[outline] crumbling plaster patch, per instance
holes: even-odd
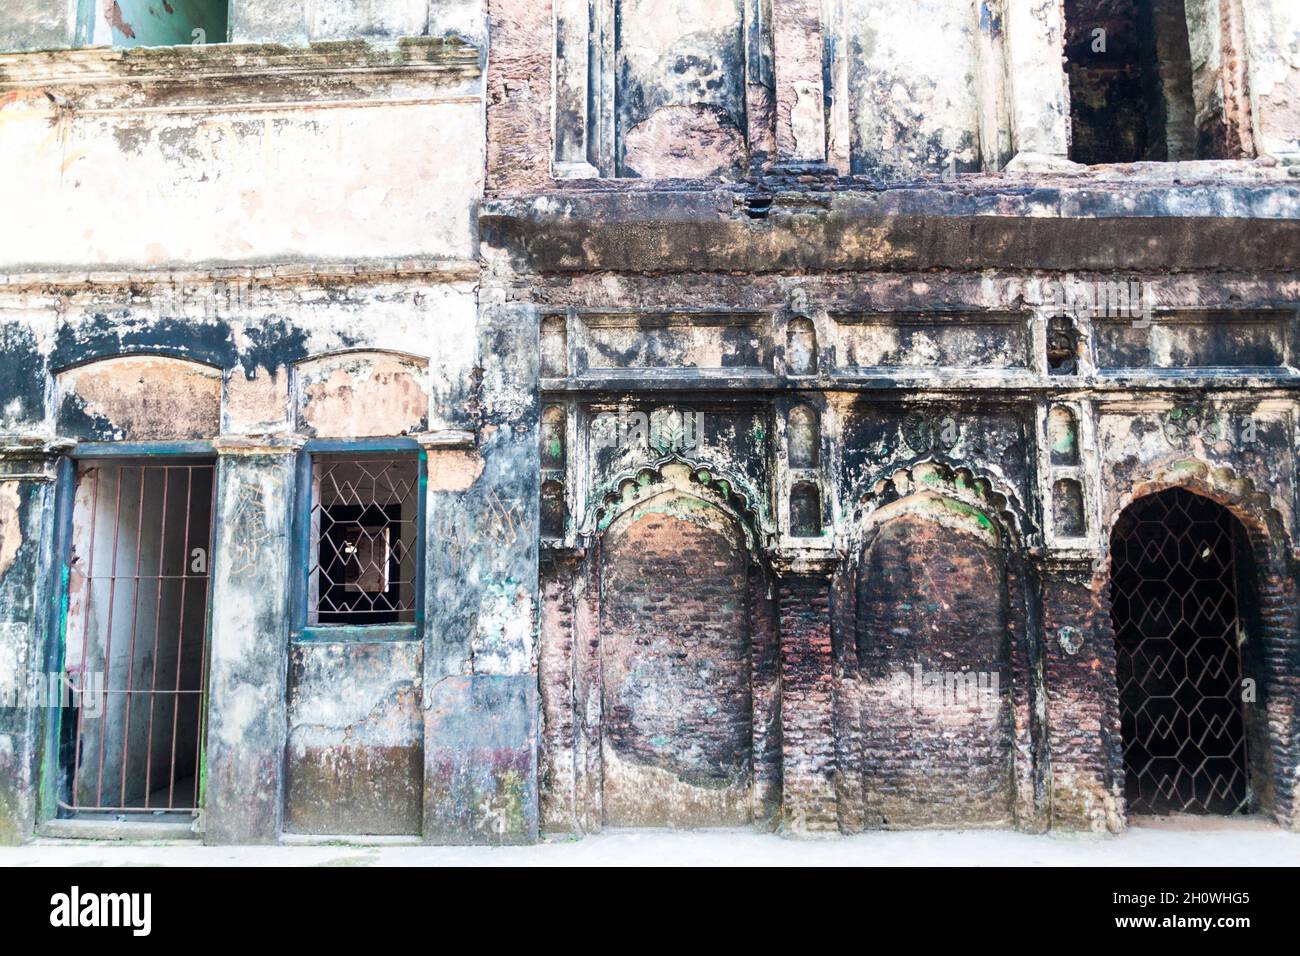
[[[208,47],[73,51],[66,64],[42,54],[27,54],[0,64],[0,136],[27,188],[14,196],[13,216],[45,225],[40,231],[0,235],[0,268],[161,265],[425,256],[466,259],[474,255],[474,225],[467,211],[482,185],[477,53],[470,47],[431,40],[406,42],[397,52],[382,52],[357,43],[308,49]]]
[[[317,437],[341,438],[413,434],[426,430],[429,413],[428,365],[426,361],[380,353],[344,353],[307,360],[296,367],[299,429]]]
[[[427,471],[427,484],[429,492],[462,492],[470,489],[483,472],[484,462],[480,454],[472,451],[452,450],[432,450],[428,452]]]
[[[1241,0],[1246,38],[1246,51],[1250,90],[1255,121],[1263,140],[1260,151],[1300,162],[1300,7],[1291,0]]]
[[[20,517],[20,504],[19,483],[15,481],[0,482],[0,579],[2,579],[12,566],[22,545],[24,540]]]

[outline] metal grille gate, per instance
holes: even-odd
[[[64,784],[59,806],[66,812],[154,813],[172,811],[195,812],[199,804],[199,768],[205,712],[208,588],[214,494],[213,463],[159,463],[84,461],[78,467],[69,573],[64,669],[66,685],[72,689],[71,708],[64,711],[63,750]]]
[[[1117,672],[1124,753],[1126,799],[1131,812],[1229,814],[1246,810],[1248,799],[1246,740],[1241,694],[1242,663],[1239,649],[1235,517],[1211,500],[1174,488],[1137,501],[1123,513],[1112,535],[1112,616],[1117,642]]]

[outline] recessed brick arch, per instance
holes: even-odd
[[[902,469],[873,484],[859,504],[857,524],[845,533],[845,556],[833,583],[832,635],[835,660],[835,734],[840,777],[840,826],[847,831],[883,827],[1015,825],[1036,830],[1040,825],[1042,781],[1047,771],[1040,714],[1034,704],[1043,693],[1036,663],[1038,642],[1032,635],[1031,592],[1021,543],[1033,528],[1011,495],[968,467],[927,460]]]
[[[675,454],[613,478],[594,494],[581,530],[585,540],[591,540],[625,510],[640,500],[673,488],[708,501],[731,516],[745,529],[749,547],[757,551],[766,549],[775,534],[770,516],[759,505],[760,496],[726,470],[707,462]]]
[[[766,822],[775,812],[780,793],[779,652],[770,576],[750,523],[726,493],[731,484],[698,466],[676,460],[654,468],[604,497],[585,551],[544,570],[541,672],[544,720],[542,766],[544,824],[553,829],[595,830],[605,826],[707,826]]]
[[[1296,795],[1300,784],[1300,749],[1296,745],[1297,714],[1300,709],[1300,618],[1295,569],[1286,522],[1268,493],[1232,470],[1189,458],[1168,465],[1120,490],[1113,498],[1105,522],[1107,543],[1122,515],[1135,503],[1169,489],[1181,489],[1224,506],[1245,532],[1252,566],[1243,583],[1248,592],[1239,594],[1246,625],[1246,677],[1255,681],[1256,701],[1246,705],[1252,794],[1259,809],[1291,829],[1299,826]],[[1112,555],[1109,546],[1095,568],[1092,588],[1097,604],[1097,626],[1104,644],[1111,650],[1116,639],[1111,616]],[[1122,773],[1123,762],[1118,685],[1109,680],[1103,708],[1108,731],[1108,761],[1117,776]],[[1113,674],[1113,649],[1108,656]]]

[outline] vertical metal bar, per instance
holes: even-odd
[[[89,642],[89,628],[91,604],[93,600],[94,580],[93,574],[97,511],[99,496],[99,483],[103,470],[102,466],[95,466],[94,488],[90,521],[90,542],[88,552],[88,559],[86,600],[82,623],[82,644],[77,682],[78,717],[74,747],[74,771],[72,789],[72,804],[74,808],[79,805],[78,796],[79,775],[81,764],[82,736],[84,716],[84,680],[86,659]],[[73,481],[73,503],[72,508],[75,512],[75,499],[77,482]]]
[[[208,617],[205,613],[201,641],[201,670],[197,696],[198,704],[196,744],[195,754],[196,758],[194,781],[194,792],[192,806],[196,811],[199,807],[199,799],[202,762],[206,724],[206,686],[208,655]],[[205,602],[210,606],[211,574],[211,559],[215,529],[216,505],[217,500],[216,493],[217,487],[215,467],[207,466],[212,473],[210,481],[211,487],[207,543],[208,549],[208,559],[206,566]]]
[[[160,526],[155,613],[155,634],[153,644],[150,690],[148,697],[149,706],[146,751],[146,768],[144,790],[144,807],[149,808],[152,779],[152,746],[157,677],[158,651],[161,626],[161,597],[165,572],[165,546],[168,515],[168,497],[171,475],[171,466],[166,466],[162,469],[164,488]]]
[[[296,463],[295,485],[293,492],[295,525],[293,533],[291,555],[291,633],[294,639],[300,637],[304,627],[314,622],[311,617],[309,584],[313,566],[312,555],[318,547],[313,532],[313,504],[314,470],[313,457],[310,453],[301,452]]]
[[[186,510],[183,541],[184,545],[182,568],[180,607],[178,631],[177,656],[173,698],[173,717],[171,735],[168,798],[168,809],[174,809],[175,765],[178,716],[180,699],[180,684],[184,642],[184,628],[189,567],[189,544],[193,475],[194,466],[187,466]]]
[[[102,805],[102,791],[105,733],[108,723],[107,706],[111,669],[111,654],[113,623],[113,615],[117,579],[116,572],[118,556],[118,538],[120,530],[120,511],[122,484],[126,470],[125,466],[119,466],[114,516],[114,529],[109,582],[110,594],[104,664],[104,681],[103,690],[104,706],[101,713],[101,719],[105,721],[99,736],[96,806]]]
[[[140,488],[137,514],[136,561],[134,577],[130,640],[126,664],[127,676],[124,728],[121,751],[121,765],[119,799],[119,806],[127,806],[126,780],[129,760],[130,726],[133,694],[134,654],[137,635],[140,575],[143,556],[142,547],[142,534],[144,510],[144,496],[148,467],[140,465]]]
[[[416,637],[422,639],[425,614],[425,595],[427,520],[427,482],[428,468],[427,451],[422,447],[418,455],[416,489],[417,498],[415,512],[415,519],[417,523],[414,545],[416,554],[415,559],[415,611]]]

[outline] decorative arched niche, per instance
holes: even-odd
[[[588,544],[561,584],[544,575],[540,660],[543,711],[548,717],[542,745],[544,825],[550,829],[591,831],[606,826],[694,827],[770,822],[780,801],[779,652],[773,594],[757,527],[759,520],[746,498],[708,467],[676,458],[623,476],[599,496],[582,538]]]
[[[220,432],[222,371],[204,363],[176,357],[152,354],[132,354],[103,358],[58,372],[55,377],[58,431],[62,435],[89,441],[184,441],[213,439]]]
[[[312,357],[299,361],[294,368],[293,397],[297,430],[312,437],[329,438],[351,438],[406,435],[427,431],[430,406],[430,381],[429,364],[426,358],[388,351],[348,351]]]
[[[787,374],[794,376],[813,376],[818,372],[817,338],[815,328],[811,319],[801,316],[790,319],[787,330],[787,338],[785,356]]]
[[[1036,814],[1032,738],[1041,733],[1027,703],[1031,672],[1025,635],[1029,614],[1022,547],[1027,528],[1024,512],[1009,493],[999,491],[991,479],[942,462],[922,461],[880,479],[864,496],[834,585],[835,733],[841,763],[840,824],[848,832],[871,828],[1029,825],[1026,817]]]

